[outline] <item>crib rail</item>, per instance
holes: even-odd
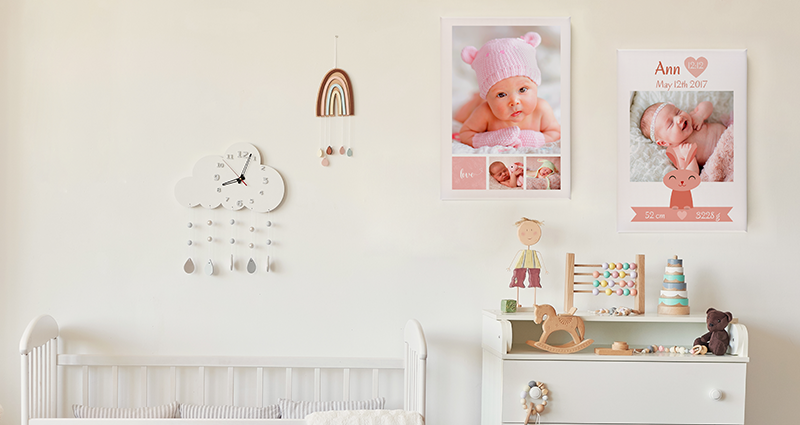
[[[264,407],[264,389],[268,374],[285,373],[283,398],[293,399],[293,384],[295,376],[307,378],[313,372],[313,401],[321,401],[325,378],[340,376],[342,401],[349,401],[355,373],[362,384],[358,387],[362,394],[369,389],[372,398],[380,396],[381,381],[385,374],[394,371],[404,371],[403,408],[425,414],[425,381],[427,350],[424,334],[419,323],[413,319],[408,322],[405,329],[405,359],[294,357],[156,356],[103,355],[91,354],[58,354],[58,326],[51,316],[41,316],[33,320],[24,333],[20,347],[22,358],[22,425],[29,425],[29,419],[59,418],[59,390],[64,391],[66,387],[57,380],[67,369],[79,372],[80,393],[75,392],[74,399],[80,396],[80,404],[90,405],[91,370],[101,370],[106,374],[110,373],[110,384],[91,391],[101,391],[110,398],[112,405],[102,407],[120,407],[120,399],[129,400],[132,396],[129,388],[124,388],[125,396],[120,398],[120,383],[131,376],[137,376],[140,381],[136,388],[138,399],[148,403],[149,377],[156,372],[159,378],[167,377],[165,381],[159,380],[159,393],[175,396],[170,400],[180,400],[178,388],[181,381],[184,386],[186,374],[196,373],[192,382],[200,387],[191,392],[202,397],[202,404],[211,404],[209,394],[215,391],[217,404],[220,393],[224,394],[225,404],[234,405],[236,391],[242,390],[242,383],[236,382],[237,372],[244,370],[248,373],[255,371],[255,391],[248,387],[248,394],[255,394],[256,407]],[[212,370],[217,383],[222,373],[227,387],[223,393],[219,384],[207,389],[207,376],[211,376]],[[370,386],[363,385],[364,378],[372,381]],[[305,383],[303,389],[309,392]]]
[[[371,398],[380,396],[379,390],[381,373],[390,370],[401,370],[405,367],[402,359],[351,358],[257,357],[176,356],[119,356],[111,355],[63,354],[58,356],[58,367],[80,367],[82,371],[81,386],[82,390],[81,404],[89,405],[90,367],[110,368],[111,380],[109,387],[111,393],[112,407],[120,407],[119,386],[121,368],[140,368],[141,400],[148,400],[148,373],[151,369],[168,368],[169,383],[166,393],[174,395],[173,399],[179,400],[178,387],[178,369],[194,369],[198,375],[196,392],[201,395],[202,404],[210,404],[209,397],[210,389],[206,387],[206,377],[210,369],[225,369],[227,374],[227,385],[225,403],[233,406],[235,393],[238,387],[235,382],[236,371],[253,369],[256,373],[255,390],[257,403],[256,407],[264,407],[264,398],[263,393],[266,369],[285,370],[285,386],[283,398],[293,400],[293,379],[296,373],[304,370],[313,371],[314,378],[313,383],[314,401],[320,401],[323,383],[322,371],[335,371],[341,374],[343,401],[350,401],[351,370],[367,370],[372,372]]]

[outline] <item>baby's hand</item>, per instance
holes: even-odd
[[[693,112],[688,114],[691,120],[690,124],[694,130],[700,130],[704,122],[703,118],[697,115]]]
[[[708,101],[704,101],[699,103],[693,111],[688,114],[692,119],[693,128],[696,130],[700,129],[704,123],[706,119],[708,119],[712,113],[714,109],[712,103]]]
[[[520,137],[520,128],[517,126],[513,126],[505,129],[508,131],[508,138],[504,141],[503,146],[518,148],[522,145],[522,141]]]

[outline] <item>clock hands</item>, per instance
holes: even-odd
[[[235,179],[233,179],[222,184],[222,186],[229,185],[235,183],[243,184],[247,187],[247,183],[243,180],[245,180],[245,173],[252,155],[251,153],[248,157],[244,167],[241,174]],[[223,158],[223,163],[230,169],[235,173],[235,171]]]
[[[243,184],[245,179],[245,174],[249,164],[250,159],[252,158],[252,153],[248,155],[247,159],[240,176],[239,179],[240,179]]]

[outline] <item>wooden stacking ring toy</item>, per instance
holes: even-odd
[[[528,424],[531,416],[535,413],[538,415],[543,413],[548,402],[549,398],[549,391],[543,382],[530,381],[525,387],[522,393],[520,394],[522,407],[526,412],[526,417],[524,423],[526,425]],[[535,404],[534,400],[542,400],[541,404]]]

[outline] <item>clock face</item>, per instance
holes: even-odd
[[[221,205],[227,209],[238,210],[245,208],[258,212],[267,212],[276,208],[284,197],[284,184],[281,176],[275,169],[261,163],[261,157],[257,149],[249,143],[237,143],[230,147],[224,155],[203,157],[195,165],[192,176],[179,181],[175,189],[176,197],[181,204],[191,207],[198,205],[211,209]]]

